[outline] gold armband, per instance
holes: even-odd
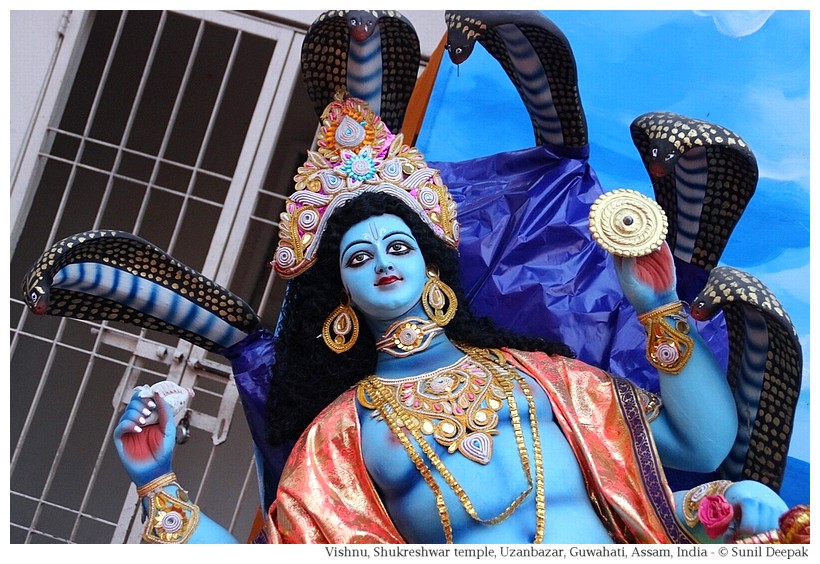
[[[659,370],[673,374],[679,374],[687,363],[693,351],[694,341],[689,335],[690,328],[688,320],[688,315],[685,311],[683,302],[678,301],[660,307],[640,315],[639,320],[644,325],[648,338],[646,355],[649,362]],[[667,320],[670,316],[675,322],[674,328]]]
[[[147,505],[147,518],[146,527],[142,537],[144,541],[151,543],[168,544],[188,543],[198,524],[200,513],[198,506],[190,502],[187,492],[177,483],[175,474],[171,472],[157,478],[138,488],[137,492],[141,499],[146,497]],[[176,486],[176,496],[163,488],[167,486]]]
[[[734,482],[726,480],[716,480],[695,487],[688,491],[684,496],[682,504],[682,513],[687,525],[691,528],[695,527],[699,523],[698,510],[701,502],[708,496],[723,495]]]

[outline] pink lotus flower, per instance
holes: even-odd
[[[698,517],[704,527],[706,533],[710,538],[714,539],[724,534],[734,517],[734,511],[733,507],[726,499],[723,495],[712,495],[704,498],[699,505],[698,510]]]

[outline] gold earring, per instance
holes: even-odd
[[[359,329],[358,319],[354,311],[350,305],[350,299],[346,292],[342,303],[333,310],[323,325],[322,332],[322,336],[325,343],[329,348],[338,354],[344,353],[352,348],[355,344],[358,337]],[[346,340],[349,334],[350,338]]]
[[[429,318],[433,320],[439,326],[446,326],[455,316],[457,309],[457,299],[453,290],[440,279],[437,267],[432,267],[427,269],[428,280],[423,289],[422,296],[422,305]]]

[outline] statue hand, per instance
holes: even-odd
[[[725,535],[726,540],[739,539],[757,534],[779,529],[779,518],[788,510],[788,506],[773,490],[761,483],[750,480],[745,480],[734,484],[728,488],[724,495],[727,501],[735,508],[735,520]]]
[[[647,255],[640,257],[625,257],[613,256],[618,278],[625,295],[636,310],[640,314],[677,300],[675,271],[673,258],[668,245],[665,241],[661,248]]]
[[[145,397],[138,389],[132,396],[113,434],[115,446],[125,469],[135,484],[139,487],[162,475],[171,472],[171,462],[176,436],[175,424],[170,405],[155,392],[152,397]],[[145,425],[146,419],[155,409],[158,415],[159,423]]]

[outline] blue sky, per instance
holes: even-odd
[[[759,162],[760,178],[757,189],[720,262],[751,273],[765,283],[780,299],[798,329],[804,353],[803,389],[791,454],[808,461],[810,241],[809,173],[810,169],[809,11],[544,11],[567,35],[576,57],[581,98],[588,122],[591,164],[606,191],[627,186],[652,196],[652,187],[628,132],[633,118],[650,111],[669,111],[714,122],[733,130],[747,141]],[[430,161],[454,161],[534,146],[530,122],[517,94],[498,63],[479,47],[458,71],[445,56],[418,145]]]

